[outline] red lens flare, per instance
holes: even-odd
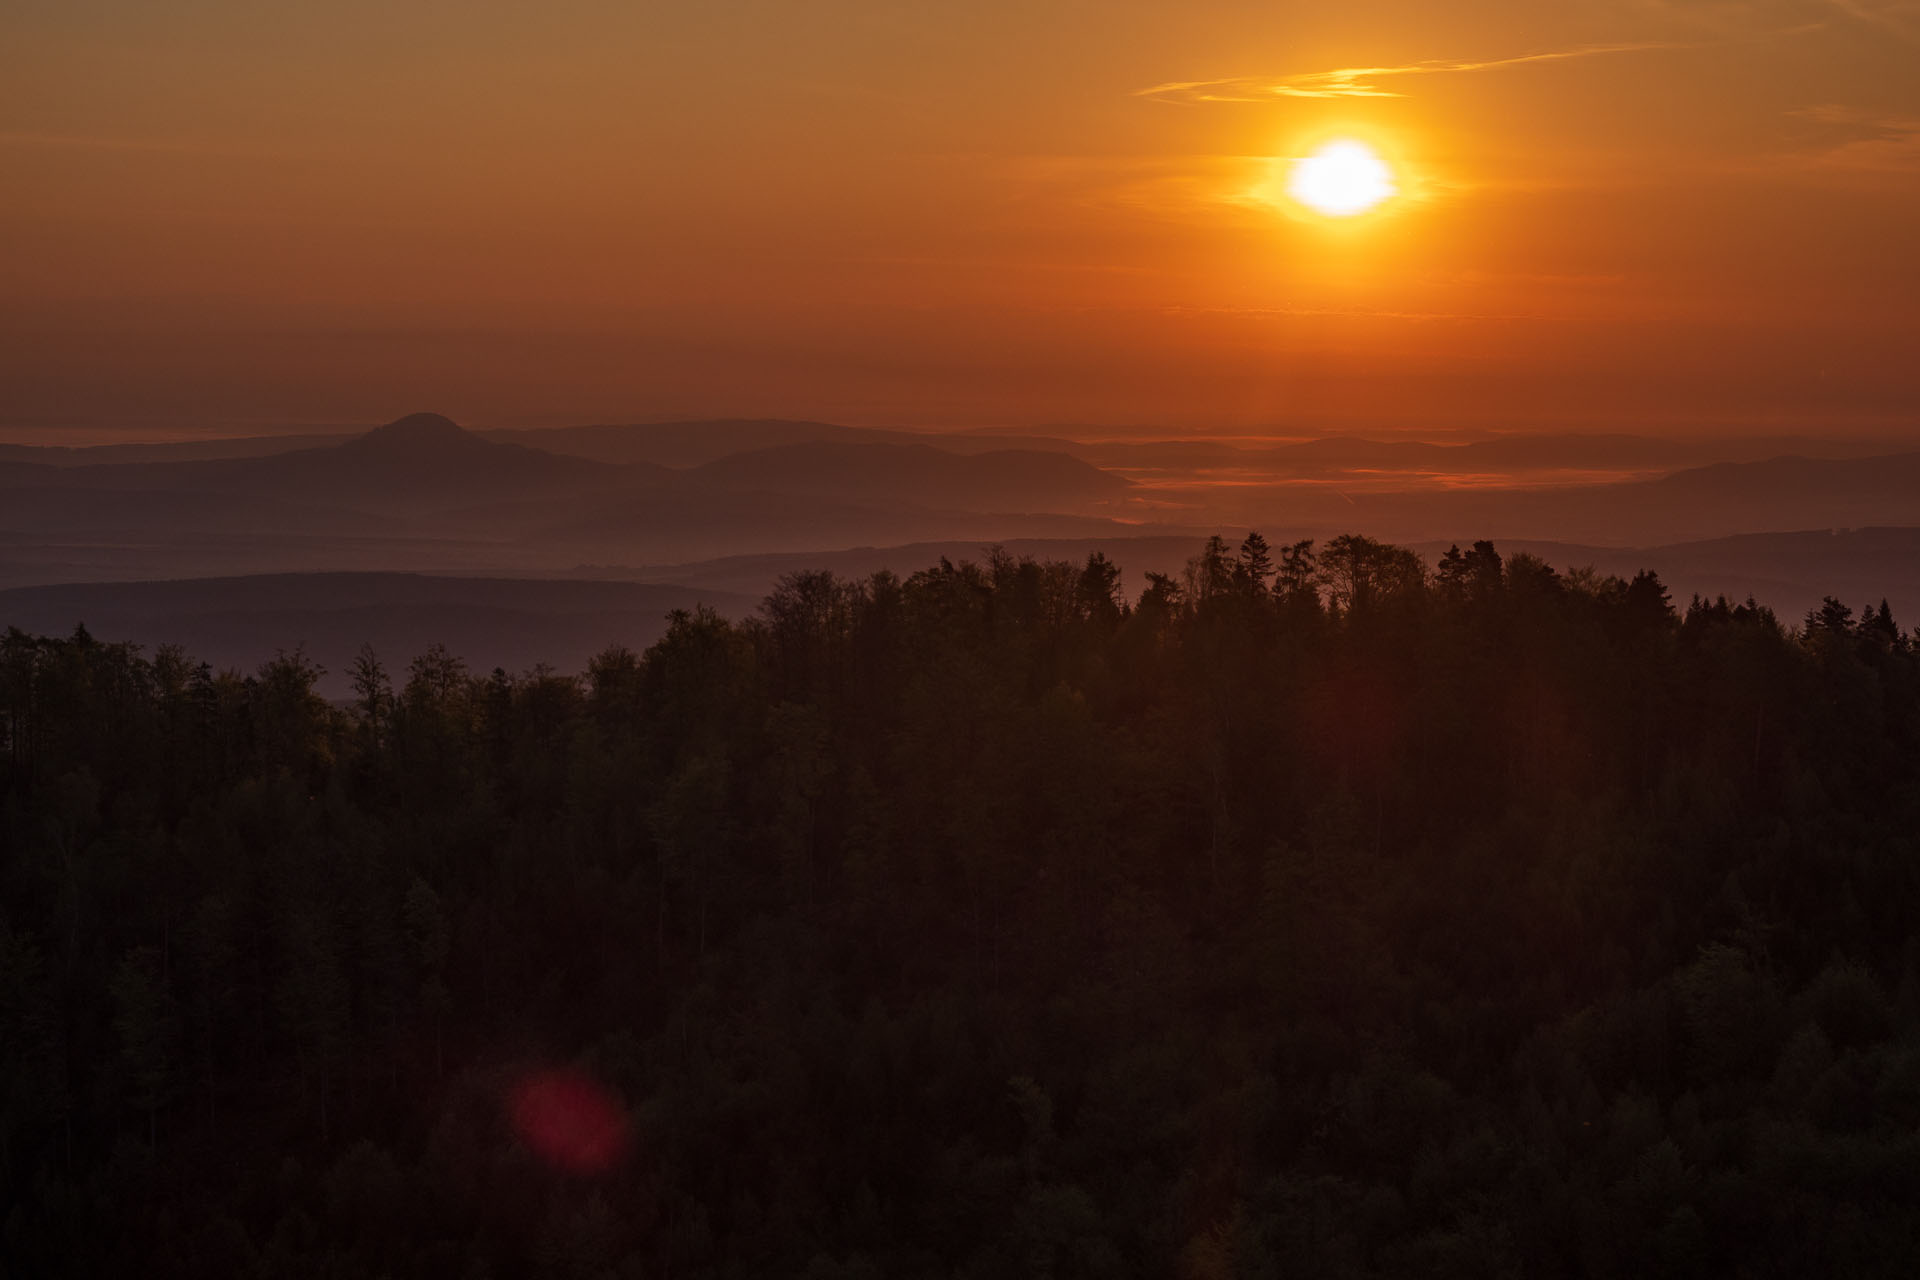
[[[514,1130],[533,1152],[550,1165],[565,1172],[590,1175],[608,1172],[624,1158],[630,1144],[630,1129],[624,1109],[610,1091],[582,1073],[567,1069],[546,1069],[525,1076],[513,1087],[509,1099],[509,1113]]]

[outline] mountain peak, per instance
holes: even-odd
[[[450,419],[437,413],[421,412],[408,415],[373,429],[364,436],[364,440],[396,444],[434,444],[470,438],[466,431]]]

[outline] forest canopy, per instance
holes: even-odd
[[[394,668],[363,652],[348,703],[328,704],[297,650],[249,674],[217,673],[184,652],[7,631],[0,651],[0,1254],[15,1275],[562,1276],[1908,1275],[1920,1231],[1920,644],[1885,609],[1827,605],[1789,626],[1753,601],[1673,604],[1657,576],[1601,577],[1477,543],[1438,562],[1359,536],[1270,548],[1257,533],[1123,594],[1119,565],[987,557],[899,576],[790,575],[748,620],[682,611],[645,654],[609,648],[582,673],[473,671],[439,648]],[[620,1137],[570,1134],[598,1106]]]

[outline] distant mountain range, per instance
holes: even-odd
[[[78,466],[64,453],[58,463],[29,457],[0,458],[0,482],[14,488],[128,492],[227,492],[364,509],[431,510],[501,500],[604,493],[629,494],[685,482],[707,491],[723,490],[861,498],[878,505],[910,504],[964,510],[1057,510],[1111,497],[1127,488],[1129,482],[1062,453],[1000,448],[962,456],[918,441],[807,439],[742,450],[680,470],[644,460],[603,461],[484,437],[433,413],[405,417],[357,436],[297,449],[224,458],[113,460]]]
[[[492,499],[576,496],[581,492],[662,484],[671,473],[659,467],[609,468],[586,460],[484,439],[435,414],[415,414],[341,442],[261,456],[183,461],[120,462],[94,466],[39,467],[26,463],[0,464],[0,483],[77,493],[160,493],[230,494],[346,510],[417,516]]]
[[[634,563],[773,549],[830,548],[854,542],[894,543],[921,538],[1097,534],[1120,529],[1108,516],[1131,487],[1129,482],[1067,455],[1000,448],[962,456],[919,443],[817,440],[778,444],[679,469],[644,461],[597,461],[482,437],[434,414],[415,414],[358,436],[289,451],[224,458],[101,462],[0,461],[0,585],[145,574],[214,574],[281,569],[437,569],[554,570],[589,561]]]
[[[1744,457],[1759,441],[1667,441],[1622,435],[1510,436],[1461,443],[1341,438],[1289,442],[1116,440],[1087,442],[1003,433],[920,434],[771,419],[476,433],[426,412],[357,435],[232,443],[232,456],[206,456],[210,443],[53,451],[15,447],[0,452],[0,586],[138,577],[198,577],[320,570],[397,570],[524,575],[705,561],[721,557],[949,542],[1180,536],[1221,528],[1323,536],[1355,530],[1398,541],[1543,539],[1592,546],[1647,546],[1786,530],[1920,525],[1920,451],[1861,456]],[[1712,449],[1734,449],[1737,459],[1676,468],[1658,463],[1713,456]],[[1858,453],[1862,442],[1816,442],[1839,454]]]
[[[1134,469],[1257,468],[1304,474],[1351,470],[1474,472],[1489,469],[1587,470],[1664,473],[1688,467],[1789,456],[1845,458],[1903,451],[1893,440],[1841,437],[1812,433],[1765,435],[1639,435],[1622,432],[1514,432],[1481,438],[1434,440],[1347,435],[1276,440],[1253,436],[1214,437],[1164,428],[1118,432],[1102,427],[936,431],[858,427],[802,420],[719,419],[474,431],[484,439],[608,463],[646,463],[676,469],[692,468],[743,452],[814,442],[928,445],[946,452],[968,454],[1012,449],[1063,453],[1103,468]],[[341,444],[357,432],[309,433],[106,445],[77,448],[0,444],[0,462],[27,462],[58,466],[254,457]]]

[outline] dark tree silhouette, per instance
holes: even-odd
[[[1133,602],[1105,555],[1071,566],[1004,554],[858,581],[794,574],[747,620],[683,611],[645,655],[609,648],[581,674],[474,672],[441,648],[413,659],[397,692],[370,650],[355,661],[353,697],[330,706],[297,650],[248,675],[73,634],[0,638],[0,1263],[18,1275],[966,1276],[1903,1275],[1920,1255],[1920,843],[1920,650],[1883,603],[1858,615],[1834,598],[1790,629],[1757,603],[1695,599],[1678,615],[1656,575],[1612,578],[1475,543],[1427,568],[1412,552],[1357,535],[1271,548],[1256,534],[1204,543],[1183,579],[1151,574]]]

